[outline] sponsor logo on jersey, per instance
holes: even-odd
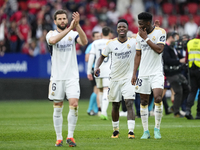
[[[72,38],[70,37],[67,39],[70,41],[72,41]]]
[[[161,36],[160,39],[160,41],[165,42],[165,36]]]
[[[141,42],[144,42],[144,39],[142,39]]]
[[[152,38],[152,41],[155,41],[156,39],[156,37],[154,35]]]
[[[130,49],[132,47],[128,44],[127,43],[127,48]]]
[[[115,48],[115,50],[118,50],[118,48]]]

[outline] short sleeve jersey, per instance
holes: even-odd
[[[79,78],[79,74],[77,60],[75,44],[75,40],[78,36],[78,32],[74,31],[71,31],[64,37],[58,42],[56,44],[52,45],[49,43],[49,38],[53,36],[55,36],[60,33],[56,30],[52,31],[49,31],[46,36],[46,40],[49,46],[51,55],[51,61],[52,65],[51,68],[51,80],[64,80],[74,78]]]
[[[116,38],[115,39],[108,41],[107,45],[105,49],[102,53],[102,55],[106,57],[107,56],[110,54],[111,54],[111,71],[110,76],[111,80],[116,81],[123,80],[129,78],[133,77],[132,76],[134,65],[134,59],[136,51],[136,46],[135,48],[136,43],[136,39],[134,38],[128,38],[127,41],[126,41],[122,43]]]
[[[102,54],[102,51],[105,49],[106,45],[106,43],[110,40],[108,39],[98,39],[100,40],[96,40],[92,43],[92,47],[90,53],[90,54],[94,54],[96,58],[95,59],[95,67],[96,69],[96,65],[99,58]],[[110,66],[111,62],[110,55],[108,55],[108,57],[104,59],[104,60],[100,67],[101,72],[99,77],[96,78],[100,78],[109,77],[110,71]]]
[[[139,51],[137,50],[141,51],[141,58],[140,63],[139,76],[145,76],[154,75],[158,73],[163,73],[163,67],[162,54],[159,54],[154,51],[146,42],[146,41],[137,34],[136,41],[136,50]],[[164,29],[157,27],[155,27],[153,31],[146,36],[155,44],[165,44],[166,40],[166,32]]]

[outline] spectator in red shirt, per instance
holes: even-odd
[[[19,48],[21,52],[22,46],[25,42],[29,42],[29,41],[31,37],[31,28],[28,23],[26,15],[25,17],[24,15],[20,21],[22,23],[18,26],[19,32],[19,39],[20,37]]]
[[[126,13],[120,17],[122,18],[126,20],[127,20],[127,21],[130,26],[133,20],[133,17],[131,11],[131,7],[128,7]]]
[[[88,41],[91,41],[92,40],[92,36],[90,35],[92,35],[92,31],[93,27],[92,27],[90,22],[89,19],[85,19],[85,23],[82,27],[82,28],[84,31],[88,39]]]

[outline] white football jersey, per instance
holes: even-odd
[[[136,50],[140,50],[141,52],[141,57],[139,69],[139,76],[145,76],[154,75],[161,72],[163,73],[163,68],[162,53],[160,54],[156,53],[146,42],[146,41],[137,34],[136,41],[137,41],[136,46]],[[157,27],[155,27],[153,31],[146,36],[155,44],[165,44],[166,40],[166,32],[164,29]]]
[[[113,81],[117,81],[129,78],[131,78],[133,73],[134,63],[134,59],[136,51],[136,46],[135,48],[136,43],[136,39],[134,38],[128,38],[127,41],[126,41],[122,43],[116,38],[115,39],[108,41],[107,45],[105,49],[102,53],[102,55],[106,57],[107,56],[110,54],[111,54],[111,71],[110,76]]]
[[[52,62],[51,71],[51,80],[64,80],[72,78],[79,78],[79,74],[77,60],[75,44],[75,40],[78,36],[78,32],[74,31],[71,31],[57,43],[55,45],[51,45],[49,42],[49,38],[58,34],[59,32],[56,30],[52,31],[49,31],[46,36],[46,40],[49,46],[51,55],[51,64]]]
[[[95,55],[96,59],[95,57],[95,67],[96,69],[96,65],[99,58],[102,54],[102,51],[105,49],[106,45],[106,43],[110,40],[108,39],[98,39],[100,40],[96,40],[92,43],[92,47],[90,53],[91,54]],[[111,59],[109,54],[108,57],[106,57],[102,63],[99,68],[100,68],[100,76],[96,78],[98,78],[109,77],[110,71],[110,69]]]

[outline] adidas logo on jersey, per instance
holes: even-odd
[[[115,50],[118,50],[118,48],[115,48]]]

